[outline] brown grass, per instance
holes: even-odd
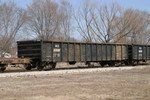
[[[83,74],[55,75],[36,77],[37,76],[10,78],[0,78],[0,94],[1,100],[54,100],[149,100],[150,96],[150,66],[145,67],[147,68],[140,69],[136,69],[127,71],[113,71],[109,72],[91,73]]]

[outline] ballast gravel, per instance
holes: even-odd
[[[43,71],[37,71],[23,72],[7,73],[3,72],[5,73],[0,73],[0,77],[21,77],[36,76],[43,76],[50,75],[65,74],[75,74],[88,73],[92,73],[103,72],[116,71],[121,70],[119,71],[126,70],[137,69],[141,69],[146,67],[146,65],[142,65],[144,66],[138,66],[134,67],[136,66],[122,67],[116,67],[100,68],[92,68],[86,69],[88,68],[84,69],[75,69],[59,70]]]

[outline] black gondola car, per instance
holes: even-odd
[[[118,62],[125,63],[129,61],[129,56],[128,52],[129,48],[129,45],[125,44],[111,44],[93,43],[77,42],[73,42],[55,41],[19,41],[17,42],[18,46],[18,57],[30,58],[32,61],[32,67],[36,67],[40,70],[42,70],[44,68],[55,68],[57,62],[67,62],[70,64],[74,64],[77,62],[84,62],[87,64],[89,64],[91,62],[98,62],[103,66],[107,64],[110,66],[112,66],[116,64]]]
[[[147,62],[145,61],[150,60],[150,45],[142,45],[132,44],[131,46],[130,44],[128,50],[129,48],[128,52],[129,56],[129,61],[128,61],[130,64],[134,64],[136,61],[138,65],[139,61]]]
[[[75,42],[55,41],[19,41],[17,42],[18,46],[18,58],[13,58],[3,59],[5,58],[0,59],[0,70],[3,72],[6,68],[7,65],[12,64],[12,65],[23,64],[24,66],[27,70],[31,70],[31,68],[37,68],[40,70],[47,69],[51,69],[55,68],[57,62],[67,62],[70,64],[74,64],[77,62],[84,62],[85,64],[89,64],[92,62],[97,62],[101,64],[101,66],[110,65],[108,66],[113,66],[117,64],[133,65],[137,64],[141,61],[145,62],[150,59],[150,45],[127,44],[115,44],[95,43]]]

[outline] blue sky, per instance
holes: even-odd
[[[99,2],[99,3],[106,4],[110,4],[112,2],[117,2],[122,6],[126,8],[130,8],[130,7],[142,10],[146,10],[146,11],[150,12],[150,0],[95,0]],[[12,0],[15,1],[19,6],[26,7],[26,5],[31,3],[32,0]],[[73,6],[77,8],[80,4],[82,0],[69,0],[73,5]],[[57,1],[61,1],[59,0],[54,0]],[[7,0],[3,0],[1,1],[5,1]]]
[[[95,0],[96,1],[100,3],[101,4],[111,4],[112,2],[116,2],[120,4],[122,6],[120,7],[127,8],[131,8],[143,10],[148,11],[150,14],[150,0]],[[26,6],[32,2],[32,0],[12,0],[18,4],[16,5],[22,6],[20,7],[26,8]],[[73,5],[75,9],[77,9],[81,3],[81,1],[84,1],[82,0],[67,0],[70,1],[72,5]],[[79,33],[75,31],[73,35],[72,33],[72,37],[78,37],[79,35]],[[53,0],[59,2],[62,0]],[[4,1],[8,1],[6,0],[1,0]],[[90,0],[93,1],[94,1],[94,0]]]

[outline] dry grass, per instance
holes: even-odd
[[[150,66],[146,66],[148,67],[141,69],[137,69],[126,71],[128,70],[122,71],[102,72],[96,73],[92,73],[61,75],[37,76],[24,77],[10,78],[0,78],[1,82],[0,83],[0,94],[1,100],[54,100],[105,100],[149,100],[150,96]]]

